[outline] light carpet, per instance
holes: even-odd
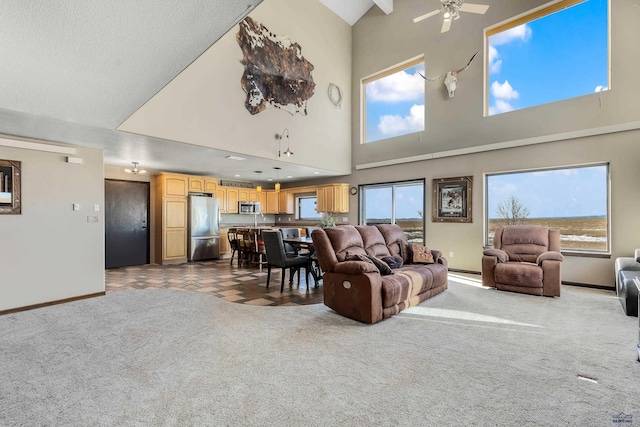
[[[0,426],[213,426],[226,425],[334,426],[405,425],[436,426],[501,426],[610,425],[623,416],[640,424],[640,363],[636,362],[635,349],[638,337],[638,318],[626,317],[612,292],[563,286],[561,298],[536,297],[469,286],[464,278],[451,278],[449,290],[377,325],[365,325],[339,316],[323,305],[288,307],[258,307],[235,304],[204,294],[157,289],[119,291],[100,297],[0,317]]]

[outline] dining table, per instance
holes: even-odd
[[[321,270],[314,250],[313,241],[311,237],[291,237],[287,238],[283,238],[283,242],[292,245],[298,253],[302,249],[308,249],[308,254],[310,262],[310,272],[314,280],[316,287],[318,286],[318,282],[322,279],[323,274]]]

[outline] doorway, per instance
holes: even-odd
[[[112,268],[148,264],[150,259],[149,217],[150,213],[150,183],[146,182],[113,180],[107,179],[105,183],[105,268]]]

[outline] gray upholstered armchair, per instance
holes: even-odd
[[[560,252],[560,231],[541,226],[508,226],[496,228],[493,243],[493,249],[484,249],[482,264],[482,277],[483,285],[509,291],[545,296],[560,296],[561,272],[561,264],[563,257]]]
[[[620,257],[615,259],[615,270],[616,292],[625,313],[630,316],[638,316],[638,289],[633,282],[636,277],[640,277],[640,249],[636,249],[634,258],[628,257]]]

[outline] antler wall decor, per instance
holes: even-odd
[[[466,66],[456,71],[451,70],[446,73],[434,78],[427,77],[423,74],[419,73],[425,80],[430,81],[437,81],[443,79],[450,98],[453,98],[457,87],[457,76],[469,68],[472,62],[477,55],[483,49],[480,49],[474,54],[468,62]]]

